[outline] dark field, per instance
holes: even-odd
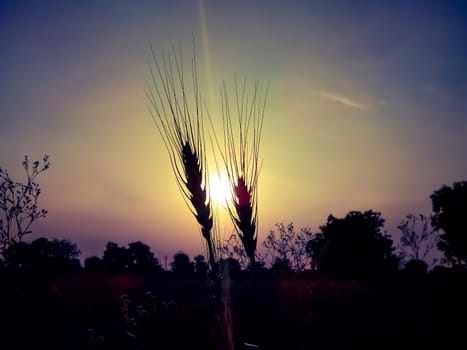
[[[357,349],[367,346],[379,349],[410,348],[419,349],[438,344],[444,348],[463,348],[467,323],[467,273],[461,270],[438,269],[427,275],[400,274],[370,281],[323,277],[315,273],[298,275],[242,274],[224,284],[223,294],[225,301],[230,296],[232,334],[236,349],[242,349],[245,342],[256,344],[262,349]],[[162,273],[155,275],[106,274],[80,271],[72,274],[51,276],[43,273],[20,274],[3,271],[1,277],[0,300],[0,329],[1,349],[214,349],[226,348],[222,344],[225,334],[221,330],[220,304],[210,299],[206,280],[194,277],[180,278],[171,273]]]

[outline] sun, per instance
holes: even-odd
[[[225,204],[231,200],[231,194],[229,181],[227,176],[223,175],[212,175],[209,181],[209,185],[210,193],[213,204],[220,205]]]

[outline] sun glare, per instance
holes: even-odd
[[[214,175],[210,177],[209,185],[211,197],[213,204],[220,205],[226,204],[226,202],[230,200],[231,196],[229,181],[226,175],[217,176],[219,175]]]

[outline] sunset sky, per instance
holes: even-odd
[[[203,251],[200,233],[178,190],[163,143],[150,117],[145,90],[149,82],[148,66],[151,62],[149,42],[158,50],[170,50],[171,45],[181,43],[191,55],[192,35],[196,37],[201,80],[212,117],[219,118],[219,88],[224,80],[230,84],[235,74],[270,85],[261,149],[263,164],[259,188],[260,241],[277,222],[294,222],[297,227],[307,226],[316,232],[330,214],[343,217],[350,210],[378,210],[386,220],[386,231],[397,234],[396,226],[406,214],[429,213],[431,209],[430,194],[443,185],[467,179],[467,2],[463,1],[223,1],[0,1],[0,165],[17,178],[23,179],[21,162],[26,153],[32,159],[41,159],[44,152],[50,155],[52,167],[38,179],[43,191],[39,203],[50,212],[47,218],[37,222],[30,240],[42,235],[75,241],[85,256],[102,255],[107,240],[123,244],[139,240],[149,244],[159,258],[183,250],[192,256]],[[223,214],[220,221],[222,234],[228,235],[234,229]]]

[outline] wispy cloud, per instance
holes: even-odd
[[[354,100],[350,98],[345,96],[339,95],[326,91],[319,91],[318,93],[320,98],[336,102],[346,106],[349,107],[362,110],[371,110],[372,108],[368,105]]]

